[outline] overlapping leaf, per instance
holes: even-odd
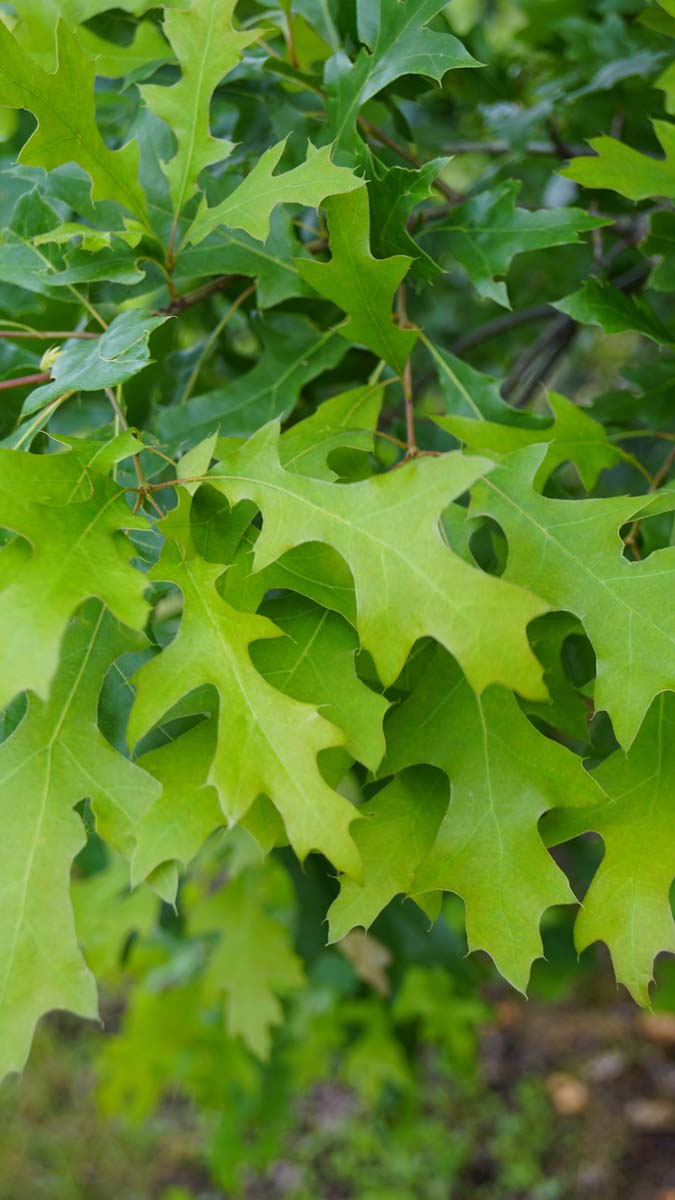
[[[396,771],[416,763],[431,763],[447,772],[452,784],[450,803],[431,853],[418,865],[408,889],[413,896],[441,889],[457,892],[465,901],[469,949],[487,949],[503,975],[522,991],[527,985],[532,961],[543,953],[539,924],[546,907],[575,901],[564,875],[547,852],[536,825],[544,812],[555,807],[595,805],[603,796],[574,754],[539,734],[522,713],[513,695],[502,688],[492,687],[479,698],[471,691],[457,666],[442,649],[431,652],[412,695],[387,720],[388,755],[384,768]]]
[[[389,684],[397,677],[416,638],[431,634],[457,656],[473,686],[480,690],[491,682],[502,682],[532,696],[542,694],[540,670],[526,643],[525,627],[546,606],[534,595],[470,567],[444,545],[437,522],[443,509],[493,465],[485,460],[453,454],[437,459],[416,459],[401,471],[338,487],[322,480],[308,480],[285,470],[278,459],[278,429],[271,423],[215,468],[209,479],[235,503],[243,499],[253,500],[263,512],[263,528],[254,553],[256,569],[261,569],[292,547],[309,542],[327,542],[345,559],[353,574],[357,597],[358,627],[362,644],[372,654],[383,682]]]
[[[121,621],[134,628],[143,628],[147,614],[144,577],[128,563],[135,550],[117,531],[148,528],[144,518],[133,514],[125,502],[121,489],[89,466],[89,460],[76,453],[40,456],[0,449],[0,524],[20,536],[0,551],[3,567],[3,587],[0,593],[0,641],[4,645],[0,703],[7,703],[18,691],[30,689],[45,699],[58,661],[61,638],[70,617],[82,602],[93,595],[102,600]]]
[[[278,630],[265,618],[232,609],[215,588],[223,567],[206,563],[191,548],[188,518],[182,507],[163,523],[167,541],[159,564],[151,571],[151,577],[176,583],[183,593],[184,614],[176,639],[136,675],[137,696],[130,720],[130,737],[134,743],[164,716],[172,706],[197,687],[211,683],[219,693],[218,739],[208,781],[216,788],[228,823],[244,816],[257,797],[264,793],[272,800],[284,819],[289,838],[300,858],[317,848],[348,873],[359,873],[359,857],[348,829],[356,815],[350,804],[325,784],[317,764],[318,752],[342,742],[342,735],[312,707],[294,700],[271,687],[253,666],[247,649],[252,642],[278,635]]]
[[[0,923],[0,1075],[23,1068],[36,1022],[43,1013],[55,1008],[65,1008],[91,1018],[97,1015],[96,987],[77,946],[69,895],[70,865],[86,839],[81,819],[72,810],[77,803],[89,796],[102,834],[122,851],[128,853],[142,815],[159,793],[160,785],[138,767],[126,760],[103,739],[96,722],[98,694],[104,675],[115,658],[143,640],[128,636],[98,602],[90,602],[70,626],[64,641],[61,662],[47,702],[31,699],[27,714],[14,734],[0,746],[0,810],[2,814],[2,912]]]
[[[675,845],[672,816],[675,787],[675,697],[671,691],[656,698],[629,753],[615,752],[593,774],[609,798],[599,807],[587,811],[553,814],[544,829],[549,842],[555,843],[592,830],[602,835],[606,853],[590,886],[575,924],[575,941],[580,952],[599,939],[609,946],[617,979],[625,985],[639,1004],[648,1005],[655,957],[663,951],[675,952],[675,930],[669,896],[675,872]]]
[[[543,455],[541,449],[529,448],[515,453],[479,484],[474,491],[474,511],[491,515],[502,525],[510,546],[506,578],[531,587],[553,606],[575,613],[581,620],[597,655],[596,708],[609,711],[619,743],[629,748],[647,710],[656,694],[675,687],[675,624],[671,602],[675,547],[669,547],[656,551],[642,562],[629,562],[623,555],[618,530],[645,505],[639,497],[566,501],[538,496],[532,485]]]

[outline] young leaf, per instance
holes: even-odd
[[[659,159],[643,154],[625,145],[613,138],[604,136],[590,139],[589,144],[595,153],[593,157],[579,157],[560,173],[589,188],[613,190],[632,200],[638,201],[657,196],[675,199],[675,126],[667,122],[655,120],[654,129],[664,151],[665,159]]]
[[[309,142],[305,161],[298,166],[280,174],[273,174],[285,149],[286,139],[265,151],[244,181],[225,199],[210,209],[203,198],[196,216],[186,235],[186,241],[195,246],[220,226],[242,230],[263,243],[269,235],[271,214],[279,203],[297,203],[312,208],[318,207],[325,198],[363,188],[363,182],[349,169],[334,165],[331,159],[331,147],[327,146],[317,149]]]

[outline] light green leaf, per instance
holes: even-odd
[[[590,139],[589,144],[595,152],[595,157],[579,157],[560,173],[589,188],[613,190],[630,199],[637,201],[657,196],[675,198],[675,125],[662,121],[653,121],[654,128],[665,154],[665,159],[657,159],[637,151],[610,137],[606,136]]]
[[[248,868],[214,893],[205,897],[190,908],[190,929],[192,933],[217,932],[220,938],[211,954],[205,982],[206,990],[225,997],[225,1024],[230,1037],[240,1036],[251,1051],[260,1058],[268,1058],[272,1029],[281,1023],[283,1016],[281,999],[302,985],[304,978],[301,961],[294,952],[287,929],[269,910],[278,907],[278,891],[287,882],[280,868],[274,864],[267,864],[260,868]]]
[[[556,608],[578,615],[598,657],[595,707],[609,712],[618,741],[628,750],[655,695],[675,686],[675,626],[671,599],[675,546],[657,550],[642,562],[629,562],[623,555],[618,530],[642,508],[646,498],[625,496],[607,499],[559,500],[538,495],[532,486],[544,451],[534,446],[514,453],[474,488],[473,512],[492,516],[503,528],[510,546],[505,577],[530,587]]]
[[[428,769],[418,768],[404,772],[359,808],[360,814],[368,819],[356,827],[354,835],[364,863],[364,880],[362,885],[346,878],[341,879],[340,893],[329,909],[330,942],[338,941],[357,925],[368,929],[378,915],[396,895],[408,895],[416,870],[431,850],[448,803],[448,785],[443,776]]]
[[[356,633],[339,615],[315,604],[309,600],[293,594],[267,600],[261,610],[286,637],[254,643],[250,650],[253,664],[274,687],[298,700],[316,706],[326,718],[343,731],[348,749],[355,759],[375,771],[385,752],[382,722],[390,703],[360,681],[356,673],[355,656],[359,647]]]
[[[69,628],[64,641],[61,662],[47,704],[32,697],[27,714],[15,732],[0,747],[0,814],[4,832],[2,842],[2,901],[0,921],[0,1075],[23,1069],[36,1022],[44,1012],[60,1007],[91,1018],[97,1015],[96,987],[77,946],[69,889],[71,862],[86,840],[81,820],[73,811],[75,804],[89,796],[101,834],[128,854],[139,819],[158,794],[160,785],[114,750],[101,735],[96,724],[97,700],[103,677],[115,658],[141,641],[128,636],[98,603],[90,602]]]
[[[203,198],[196,216],[186,235],[186,242],[196,245],[220,226],[243,230],[262,243],[269,235],[271,214],[279,203],[296,203],[312,208],[317,208],[326,197],[362,189],[364,184],[351,170],[332,164],[330,145],[317,149],[309,142],[306,160],[298,166],[280,174],[273,174],[287,145],[285,140],[265,151],[244,181],[224,200],[210,209]]]
[[[495,686],[476,698],[455,662],[439,647],[428,655],[420,679],[410,698],[393,711],[386,721],[388,755],[382,770],[397,771],[416,763],[430,763],[448,773],[452,787],[450,803],[431,853],[419,866],[409,889],[413,897],[440,889],[456,892],[465,902],[469,949],[486,949],[503,975],[518,989],[525,991],[532,962],[543,953],[538,923],[547,907],[575,901],[564,875],[547,852],[536,826],[542,814],[553,807],[591,805],[602,800],[602,794],[574,754],[538,733],[523,714],[512,694]]]
[[[550,845],[591,830],[599,833],[605,843],[605,855],[583,901],[575,926],[575,940],[579,953],[598,939],[608,945],[618,981],[624,984],[637,1002],[648,1006],[654,959],[663,951],[675,952],[675,930],[669,896],[675,873],[675,838],[672,815],[675,786],[675,696],[671,693],[656,698],[628,755],[616,750],[593,774],[609,798],[600,808],[577,813],[555,813],[543,828]]]
[[[436,361],[450,415],[432,416],[435,423],[453,435],[471,449],[490,454],[503,455],[525,446],[546,442],[549,447],[535,478],[535,486],[541,491],[546,480],[559,465],[568,461],[574,462],[586,490],[592,489],[601,470],[615,466],[622,460],[622,452],[609,441],[603,426],[577,405],[555,393],[547,393],[547,403],[553,414],[553,421],[549,423],[534,422],[531,414],[512,408],[501,400],[498,381],[482,374],[447,352],[430,347]],[[490,419],[493,412],[498,420]],[[463,415],[469,409],[471,416]]]
[[[338,476],[328,463],[332,452],[338,450],[373,451],[374,434],[383,400],[386,383],[373,383],[338,394],[320,405],[314,414],[285,431],[280,440],[280,461],[287,470],[310,477],[333,480]]]
[[[220,82],[238,63],[245,48],[261,35],[261,29],[251,28],[241,32],[235,31],[232,20],[237,0],[193,0],[187,11],[167,11],[164,20],[164,30],[176,55],[181,71],[181,79],[171,86],[145,85],[139,89],[150,110],[165,121],[176,137],[177,153],[165,167],[175,211],[178,216],[195,191],[199,175],[204,168],[227,158],[232,151],[233,143],[212,136],[210,129],[210,108],[213,92]]]
[[[69,618],[85,599],[97,595],[123,623],[142,630],[148,612],[144,596],[146,585],[143,575],[128,564],[135,548],[117,531],[148,528],[145,518],[133,514],[123,499],[123,492],[74,453],[37,456],[4,449],[0,451],[0,524],[26,540],[9,542],[0,552],[0,560],[12,554],[0,593],[0,642],[3,646],[3,669],[0,681],[0,708],[19,691],[30,689],[45,699],[58,661],[61,638]]]
[[[147,935],[152,929],[158,916],[158,899],[147,885],[130,891],[129,886],[129,865],[125,859],[115,853],[104,869],[84,878],[76,879],[71,886],[71,896],[78,940],[82,948],[87,964],[97,979],[114,985],[120,982],[122,957],[131,934]]]
[[[417,338],[416,331],[398,328],[393,324],[392,307],[396,290],[405,276],[412,260],[401,255],[381,260],[373,258],[370,249],[368,190],[362,188],[346,196],[327,201],[325,206],[330,234],[331,260],[327,263],[299,260],[296,265],[300,276],[320,294],[331,300],[348,314],[348,320],[338,327],[338,332],[349,341],[363,344],[388,363],[398,373],[402,373]]]
[[[162,793],[139,824],[131,866],[131,881],[134,886],[150,876],[158,867],[177,862],[185,865],[193,859],[205,841],[225,820],[216,789],[206,782],[216,749],[216,721],[212,718],[202,721],[167,745],[143,755],[137,763],[162,785]],[[176,886],[162,896],[169,903],[175,902]]]
[[[301,477],[284,469],[279,461],[277,426],[271,423],[214,469],[209,480],[233,502],[252,499],[263,512],[263,528],[255,549],[255,567],[259,570],[302,542],[326,542],[344,558],[354,576],[361,643],[372,655],[385,686],[395,681],[416,638],[431,635],[456,654],[477,691],[497,680],[533,696],[542,696],[541,671],[526,643],[525,626],[546,607],[537,597],[475,569],[456,557],[443,542],[437,523],[444,508],[493,465],[485,460],[455,454],[414,460],[398,471],[344,486]]]
[[[229,824],[241,818],[260,794],[268,795],[282,815],[290,841],[301,859],[317,848],[343,870],[359,874],[359,858],[348,828],[357,815],[350,804],[325,784],[316,762],[319,751],[342,743],[342,735],[310,706],[298,702],[272,688],[254,668],[247,650],[251,642],[280,635],[274,625],[262,617],[237,611],[221,598],[215,586],[224,568],[206,563],[191,548],[188,517],[186,500],[162,523],[167,540],[160,561],[149,577],[174,582],[183,593],[184,612],[176,639],[136,674],[137,696],[130,720],[130,739],[136,743],[174,704],[198,686],[213,684],[220,697],[217,746],[208,780],[218,790],[220,802]]]
[[[47,74],[29,57],[0,20],[0,103],[15,108],[26,108],[35,115],[39,125],[19,154],[19,162],[45,167],[47,171],[66,163],[76,162],[86,171],[92,182],[93,200],[115,200],[147,225],[145,196],[138,180],[139,158],[137,143],[129,143],[119,150],[112,151],[105,145],[96,125],[94,98],[94,65],[81,48],[74,33],[61,21],[57,29],[58,68],[55,74]]]

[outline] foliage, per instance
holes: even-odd
[[[620,982],[647,1004],[655,956],[675,947],[668,895],[672,880],[673,510],[673,163],[671,7],[649,8],[637,0],[556,1],[554,23],[531,0],[328,4],[305,0],[206,0],[159,4],[52,0],[40,8],[18,1],[0,17],[0,100],[6,111],[0,246],[1,386],[7,400],[0,418],[3,896],[0,918],[0,1073],[22,1070],[39,1016],[54,1007],[96,1017],[95,978],[130,981],[127,1016],[109,1066],[106,1102],[149,1110],[167,1086],[167,1042],[181,1086],[204,1101],[215,1037],[222,1069],[217,1102],[244,1094],[271,1112],[275,1073],[255,1061],[291,1053],[308,1082],[348,1027],[358,1029],[341,1067],[350,1086],[410,1088],[410,1073],[391,1024],[429,1020],[457,1072],[463,1055],[428,1002],[435,995],[470,1040],[477,1019],[435,975],[433,986],[363,929],[417,906],[433,924],[449,891],[464,901],[469,949],[486,951],[513,986],[526,990],[547,909],[575,902],[573,856],[548,849],[595,831],[606,849],[575,926],[578,947],[606,941]],[[312,947],[331,938],[362,979],[393,1001],[312,1014]]]

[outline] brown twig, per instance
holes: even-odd
[[[418,169],[425,165],[422,159],[404,145],[392,138],[385,132],[360,115],[357,122],[370,139],[377,141],[391,149],[406,161]],[[439,176],[432,182],[437,191],[444,196],[451,205],[463,202],[464,196],[450,188]]]
[[[667,479],[675,460],[675,446],[669,452],[658,471],[654,476],[648,490],[648,494],[656,491]],[[640,562],[642,557],[637,541],[638,536],[641,528],[642,520],[639,518],[633,522],[624,541],[625,545],[630,547],[636,560]]]
[[[0,381],[0,389],[5,390],[35,384],[50,382],[52,377],[50,372],[42,372],[34,374],[18,377],[14,379]]]
[[[410,359],[407,360],[400,377],[404,398],[406,429],[406,459],[418,455],[418,448],[416,444],[416,438],[414,414],[414,400],[412,376]],[[399,328],[404,329],[413,328],[408,320],[407,305],[407,290],[405,282],[400,284],[397,297],[397,311]]]
[[[240,275],[232,274],[217,277],[186,295],[176,297],[166,306],[155,310],[155,315],[162,315],[175,316],[215,294],[226,289],[232,284],[243,281],[244,277]]]

